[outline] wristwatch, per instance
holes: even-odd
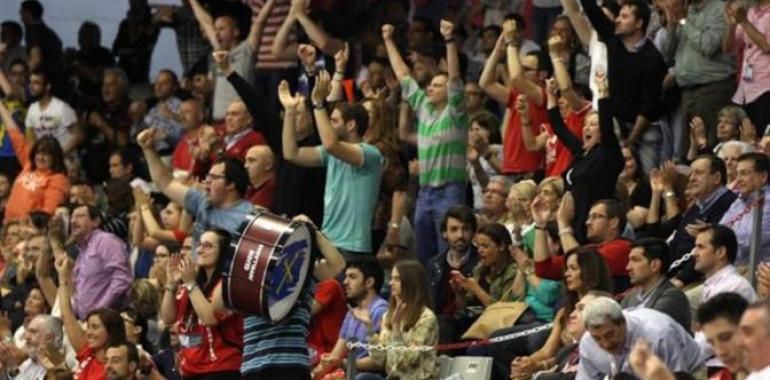
[[[675,198],[676,196],[675,192],[671,191],[665,191],[663,195],[664,198]]]
[[[188,294],[191,293],[192,293],[193,290],[198,287],[198,284],[194,282],[191,284],[189,284],[185,283],[184,286],[187,290]]]

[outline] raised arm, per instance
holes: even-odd
[[[307,223],[314,234],[316,244],[323,257],[315,264],[313,271],[313,275],[318,282],[336,277],[344,268],[346,264],[344,258],[340,252],[316,226],[312,220],[305,215],[301,214],[294,217],[292,221]]]
[[[546,79],[548,106],[548,115],[551,127],[554,133],[561,142],[569,149],[573,156],[579,155],[582,151],[582,142],[579,137],[574,135],[566,126],[560,112],[556,99],[556,90],[558,89],[553,78]]]
[[[398,49],[393,38],[394,28],[391,24],[386,24],[382,26],[382,35],[391,67],[399,82],[401,82],[409,76],[409,69],[398,50]]]
[[[613,116],[611,110],[609,89],[606,74],[602,73],[597,73],[595,80],[597,85],[597,89],[599,101],[599,115],[600,129],[602,138],[600,144],[607,146],[616,147],[619,149],[619,141],[616,134],[614,132]]]
[[[303,98],[299,95],[295,96],[291,95],[288,83],[285,80],[280,83],[278,91],[279,98],[285,110],[283,127],[282,140],[283,154],[285,159],[299,166],[314,167],[322,166],[322,162],[320,154],[316,148],[299,148],[296,139],[295,125],[298,111]]]
[[[560,36],[556,35],[549,39],[548,44],[550,57],[553,65],[554,75],[562,96],[569,104],[573,111],[579,111],[585,105],[575,91],[573,85],[565,60],[569,53],[566,48],[564,42]]]
[[[274,153],[282,157],[281,140],[281,127],[280,115],[271,108],[268,100],[262,93],[258,91],[234,70],[229,63],[229,52],[220,50],[213,53],[214,60],[245,105],[254,122],[253,127],[255,131],[259,132],[266,137],[267,141]]]
[[[25,137],[21,131],[7,108],[3,102],[0,102],[0,120],[5,127],[9,135],[11,142],[11,144],[19,164],[23,167],[29,162],[29,152],[31,148]]]
[[[272,10],[276,0],[267,0],[263,5],[259,13],[251,26],[247,40],[248,45],[255,53],[259,51],[259,46],[267,20]]]
[[[271,47],[271,52],[274,57],[281,59],[292,59],[296,58],[296,54],[298,44],[296,42],[289,44],[289,38],[294,24],[297,20],[298,14],[302,11],[299,7],[303,8],[307,6],[303,1],[292,0],[290,10],[287,16],[279,28],[276,34]]]
[[[24,92],[22,88],[11,83],[4,71],[5,70],[0,70],[0,89],[4,95],[8,98],[23,101],[25,100]]]
[[[503,25],[504,33],[506,41],[507,63],[509,73],[512,85],[517,91],[526,95],[528,99],[538,106],[542,106],[545,101],[540,87],[528,78],[524,76],[524,72],[520,61],[519,52],[519,48],[516,42],[519,31],[515,20],[508,20]]]
[[[181,281],[181,272],[179,264],[180,260],[180,254],[174,254],[168,258],[166,263],[167,281],[163,291],[163,296],[159,316],[164,323],[168,326],[173,325],[176,321],[176,300],[177,288]]]
[[[72,271],[73,263],[70,258],[64,256],[56,261],[55,266],[59,276],[60,285],[58,290],[59,302],[65,332],[70,343],[76,352],[80,352],[87,344],[85,333],[77,319],[72,309],[71,303],[73,292],[73,284]]]
[[[581,11],[580,6],[576,0],[561,0],[561,3],[564,10],[564,14],[568,17],[576,33],[582,44],[586,46],[589,44],[593,28]]]
[[[502,34],[498,39],[494,48],[487,60],[484,67],[479,80],[479,85],[485,92],[488,95],[499,103],[503,104],[507,104],[510,90],[504,85],[497,81],[497,68],[504,46],[504,38]]]
[[[449,20],[442,19],[440,23],[440,32],[445,40],[446,46],[448,77],[449,81],[456,82],[462,80],[462,74],[460,68],[457,44],[453,34],[454,30],[454,26]]]
[[[189,0],[190,5],[197,20],[206,37],[214,50],[220,50],[220,46],[216,34],[214,26],[214,20],[207,10],[200,4],[199,0]]]
[[[151,178],[155,185],[171,200],[181,205],[185,205],[185,200],[189,187],[179,182],[173,178],[170,168],[163,162],[160,156],[155,150],[155,143],[157,130],[154,128],[150,128],[141,132],[137,137],[137,141],[143,152],[150,172]]]
[[[356,167],[361,167],[365,163],[363,150],[359,145],[346,142],[341,140],[332,126],[327,112],[324,106],[324,102],[330,91],[330,75],[324,70],[318,74],[312,94],[312,101],[314,105],[314,115],[322,144],[329,154]]]
[[[520,94],[516,99],[516,104],[515,104],[520,120],[520,126],[522,134],[522,139],[527,150],[531,152],[539,151],[544,149],[548,138],[547,133],[541,133],[536,136],[532,131],[531,119],[529,115],[529,108],[526,96]]]
[[[580,0],[580,3],[586,16],[595,30],[596,30],[601,40],[606,42],[613,38],[614,38],[614,21],[609,19],[600,8],[596,0]]]
[[[342,40],[329,36],[323,28],[315,23],[308,15],[306,6],[301,6],[297,8],[298,12],[296,18],[312,43],[320,49],[324,54],[333,55],[343,48],[344,42]],[[292,3],[297,2],[301,3],[302,5],[306,4],[309,0],[293,0]]]
[[[342,101],[345,97],[343,89],[343,83],[349,56],[349,44],[346,42],[341,50],[340,50],[334,54],[335,66],[335,72],[332,78],[331,91],[326,100],[330,102]]]
[[[770,54],[770,43],[763,32],[758,29],[752,22],[747,19],[747,11],[744,6],[734,1],[730,1],[726,9],[726,19],[729,27],[730,25],[731,27],[727,34],[732,36],[734,38],[735,25],[740,25],[749,40],[761,50],[763,54]]]

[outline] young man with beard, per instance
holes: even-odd
[[[434,312],[438,315],[453,315],[455,311],[454,293],[450,284],[451,272],[458,271],[467,277],[472,277],[472,272],[479,259],[471,240],[477,228],[476,216],[470,207],[457,205],[449,208],[445,214],[441,223],[442,231],[442,236],[448,244],[448,249],[432,258],[427,264],[428,283],[431,290],[434,303]]]
[[[65,154],[72,152],[83,141],[83,136],[77,128],[77,116],[70,105],[52,94],[51,76],[42,71],[38,70],[30,72],[29,79],[30,95],[34,101],[28,109],[24,125],[33,130],[37,138],[45,136],[53,136],[58,140]]]
[[[334,368],[344,355],[347,350],[345,346],[347,341],[356,341],[367,342],[370,335],[379,332],[382,317],[388,308],[388,302],[377,294],[382,285],[384,276],[382,270],[374,260],[369,258],[362,258],[349,262],[345,271],[345,277],[343,283],[347,300],[352,306],[345,317],[340,332],[340,337],[332,351],[327,355],[322,356],[321,362],[313,371],[313,379],[319,374]],[[373,372],[381,370],[368,359],[368,351],[360,350],[354,353],[356,358],[356,370],[360,372]]]

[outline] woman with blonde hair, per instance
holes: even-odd
[[[508,220],[511,222],[506,224],[506,228],[511,232],[514,243],[518,244],[522,243],[522,239],[525,241],[534,241],[534,226],[530,209],[531,203],[538,194],[537,185],[533,180],[523,180],[511,186],[506,202],[506,206],[509,213]]]

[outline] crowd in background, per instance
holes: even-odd
[[[105,47],[98,24],[84,20],[78,32],[78,47],[66,47],[44,20],[51,17],[38,0],[25,0],[17,18],[3,21],[0,28],[0,331],[0,379],[279,379],[438,379],[441,355],[491,358],[492,379],[770,379],[770,160],[770,0],[464,0],[184,0],[177,7],[132,0],[111,48]],[[276,323],[267,315],[234,309],[222,290],[245,221],[267,211],[310,226],[315,262],[286,318]],[[162,27],[174,30],[183,72],[164,69],[150,79],[151,56]],[[348,342],[414,347],[455,343],[532,331],[498,343],[446,350],[348,349]]]

